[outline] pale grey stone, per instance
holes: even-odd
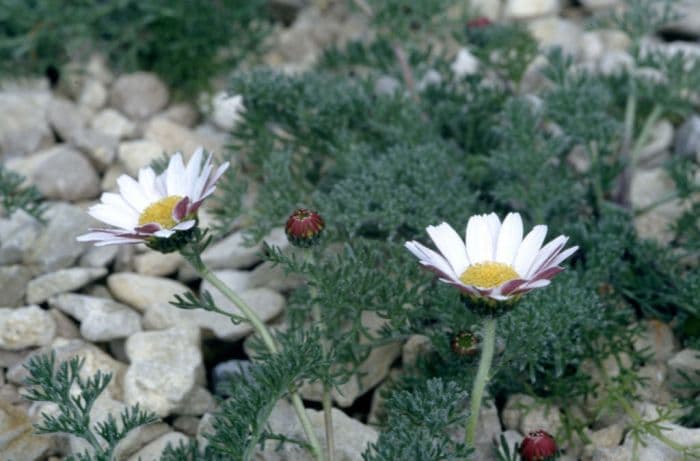
[[[599,449],[611,449],[619,446],[623,438],[625,427],[623,423],[617,423],[595,431],[588,432],[588,436],[591,442],[591,443],[585,446],[583,452],[583,460],[589,460],[595,456],[594,453]]]
[[[580,53],[581,39],[583,32],[583,28],[578,22],[554,16],[532,20],[528,25],[529,30],[542,46],[546,48],[557,47],[561,48],[565,53],[576,56]]]
[[[422,335],[412,335],[404,344],[402,348],[402,362],[406,367],[415,366],[417,359],[431,349],[432,345],[429,337]]]
[[[58,309],[51,308],[48,312],[51,314],[56,324],[56,338],[73,339],[80,339],[81,337],[80,331],[76,323],[64,314]]]
[[[365,360],[359,366],[356,373],[345,383],[332,390],[331,395],[340,407],[350,407],[357,398],[370,391],[388,375],[391,365],[401,353],[401,345],[397,343],[390,343],[373,349]],[[362,315],[361,322],[370,334],[378,334],[382,326],[386,323],[386,319],[381,318],[373,312],[365,311]],[[321,383],[304,384],[299,391],[302,397],[308,400],[321,401],[323,392]],[[360,339],[361,343],[366,340]]]
[[[169,445],[176,447],[181,443],[186,443],[190,440],[186,435],[178,432],[169,432],[159,437],[132,455],[127,461],[160,461],[163,450]]]
[[[41,275],[33,279],[28,283],[26,296],[29,303],[33,304],[42,302],[54,295],[76,290],[84,286],[93,281],[103,277],[107,274],[107,270],[103,268],[77,268],[63,269]]]
[[[13,211],[11,216],[0,219],[0,265],[5,265],[18,263],[22,261],[25,253],[31,248],[39,233],[42,227],[41,223],[34,217],[30,215],[21,209]],[[0,286],[5,286],[1,282]],[[4,305],[1,301],[0,305]]]
[[[8,401],[0,399],[0,454],[3,460],[28,461],[33,461],[43,459],[48,452],[51,446],[51,441],[49,437],[36,435],[31,420],[23,407],[13,405]]]
[[[697,459],[700,453],[697,449],[691,451],[689,457],[663,443],[652,435],[643,435],[638,443],[629,433],[623,445],[615,448],[596,448],[591,459],[595,461],[616,461],[620,460],[651,461],[683,461],[689,459]],[[700,445],[700,429],[689,429],[670,422],[664,422],[662,434],[674,443],[687,447]]]
[[[153,303],[146,310],[144,318],[144,327],[154,329],[161,329],[176,326],[197,326],[203,329],[207,334],[212,333],[215,337],[229,341],[234,341],[244,337],[253,332],[252,326],[246,321],[235,324],[223,315],[219,313],[201,309],[187,310],[180,309],[166,303]],[[268,288],[259,288],[242,291],[232,287],[248,306],[265,322],[279,315],[286,303],[285,298]],[[210,292],[217,307],[223,311],[242,316],[241,311],[228,299],[204,282],[201,288]]]
[[[555,434],[562,428],[562,424],[560,410],[557,406],[550,406],[537,403],[521,414],[519,428],[519,433],[526,434],[539,430],[545,430],[550,433]]]
[[[689,382],[683,376],[684,374],[692,379],[695,374],[700,371],[700,350],[685,348],[677,353],[667,361],[669,371],[668,386],[672,393],[679,396],[688,397],[692,396],[691,390],[683,387]]]
[[[20,306],[23,302],[29,280],[31,279],[31,273],[29,269],[23,266],[16,265],[10,266],[0,266],[0,306],[11,307]]]
[[[33,357],[54,351],[57,363],[69,360],[75,356],[85,360],[80,372],[81,379],[87,379],[99,371],[112,374],[112,378],[104,394],[115,400],[122,400],[123,396],[122,383],[124,374],[127,366],[115,360],[99,348],[82,340],[72,339],[56,338],[49,346],[38,349],[27,355],[20,361],[9,368],[7,374],[7,380],[15,384],[22,384],[28,376],[25,366]]]
[[[126,438],[119,443],[115,451],[115,456],[116,460],[121,461],[125,460],[154,440],[171,431],[170,427],[167,423],[158,422],[145,426],[141,426],[127,434]]]
[[[245,244],[244,231],[239,231],[230,235],[209,247],[202,255],[203,261],[210,267],[214,269],[237,269],[250,267],[262,261],[262,244],[258,243],[251,246]],[[269,234],[262,239],[268,245],[276,247],[283,251],[288,250],[290,246],[283,228],[279,227],[271,230]]]
[[[637,153],[639,162],[645,166],[657,166],[662,164],[669,149],[673,141],[674,131],[672,124],[667,119],[662,119],[655,124],[651,129],[650,136],[646,143]]]
[[[377,386],[372,395],[372,400],[368,417],[367,418],[368,424],[377,426],[386,416],[386,401],[390,396],[402,374],[402,370],[394,367],[390,372],[388,377],[378,386]]]
[[[650,360],[657,362],[664,362],[670,358],[679,348],[679,342],[675,336],[670,326],[663,322],[653,319],[642,322],[642,334],[635,338],[634,345],[635,350],[651,354]]]
[[[376,442],[378,435],[377,430],[361,423],[357,420],[350,417],[340,410],[333,408],[332,415],[335,446],[335,459],[339,461],[362,461],[362,454],[367,448],[370,443]],[[272,431],[297,439],[305,439],[304,433],[293,407],[282,399],[277,404],[273,410],[268,422]],[[306,449],[294,444],[285,444],[278,450],[278,443],[274,441],[267,441],[262,448],[258,448],[253,458],[256,461],[312,461],[313,457]],[[306,410],[307,414],[321,446],[325,446],[325,440],[324,419],[322,411]],[[199,430],[206,431],[206,425]]]
[[[454,75],[458,77],[463,77],[468,75],[472,75],[478,72],[479,66],[479,60],[466,48],[461,48],[455,57],[450,67]]]
[[[172,424],[174,429],[187,435],[191,437],[196,437],[197,432],[200,422],[200,418],[195,416],[179,416],[174,419]]]
[[[110,107],[99,112],[91,121],[90,126],[95,130],[120,140],[133,137],[136,133],[136,125],[122,114]]]
[[[251,286],[258,287],[267,287],[277,291],[284,292],[290,291],[304,284],[304,278],[296,274],[285,274],[284,269],[281,265],[276,265],[269,261],[266,261],[256,267],[250,274],[250,280]]]
[[[161,113],[162,116],[180,125],[187,127],[191,127],[195,125],[199,117],[199,113],[191,104],[184,102],[170,105],[166,110]]]
[[[442,82],[442,76],[437,70],[433,69],[429,69],[423,76],[416,86],[419,91],[425,91],[428,87],[440,85]]]
[[[93,78],[87,78],[84,82],[78,97],[78,104],[81,106],[93,111],[99,110],[106,104],[108,97],[108,91],[104,84],[97,79]]]
[[[15,351],[35,346],[43,346],[49,344],[55,336],[56,326],[54,319],[48,312],[35,305],[16,308],[0,308],[0,348],[8,350]]]
[[[88,160],[76,150],[66,145],[59,145],[37,154],[42,157],[37,163],[31,174],[30,180],[46,198],[58,199],[68,201],[75,201],[96,198],[100,192],[100,182],[98,174]]]
[[[401,88],[401,83],[395,78],[387,75],[383,75],[378,78],[375,83],[374,88],[374,93],[379,96],[391,96],[397,93]]]
[[[667,26],[667,29],[677,31],[695,36],[696,37],[700,37],[700,0],[678,0],[672,3],[676,10],[678,21],[675,22]]]
[[[89,128],[85,128],[77,131],[71,139],[71,143],[88,157],[88,158],[98,171],[103,172],[111,166],[117,154],[118,140],[114,137]]]
[[[561,7],[559,0],[507,0],[505,7],[504,14],[505,18],[510,19],[532,19],[533,17],[537,17],[549,15],[555,15],[560,11]]]
[[[135,141],[128,141],[120,143],[118,149],[118,157],[119,161],[126,171],[130,176],[137,176],[139,169],[146,166],[150,165],[153,160],[161,159],[163,157],[164,149],[161,145],[156,142],[148,140],[137,140]]]
[[[674,143],[674,154],[683,157],[688,157],[693,158],[700,162],[700,116],[696,115],[693,115],[686,120],[677,131]]]
[[[166,416],[182,405],[190,398],[203,374],[203,362],[199,344],[200,340],[198,328],[173,328],[168,330],[135,333],[126,341],[126,351],[131,363],[124,378],[124,391],[125,401],[129,406],[138,403],[144,408],[152,411],[161,416]]]
[[[211,103],[212,108],[211,119],[215,126],[223,130],[229,131],[233,129],[236,123],[240,120],[242,111],[244,111],[243,102],[243,97],[240,95],[231,95],[225,92],[218,92],[212,96]]]
[[[85,267],[97,267],[95,268],[107,267],[116,258],[119,248],[117,245],[108,245],[99,247],[93,246],[86,251],[80,258],[79,265]]]
[[[34,89],[19,88],[0,91],[0,158],[5,158],[29,154],[52,145],[54,141],[53,134],[49,126],[46,114],[48,106],[51,100],[51,93],[46,89]]]
[[[178,271],[179,267],[185,262],[181,255],[175,252],[166,254],[150,250],[144,253],[136,255],[133,260],[133,266],[137,273],[154,276],[164,276],[172,274]]]
[[[216,401],[210,392],[204,386],[196,386],[189,395],[182,403],[172,410],[172,413],[177,415],[194,416],[200,416],[216,408]]]
[[[78,130],[83,129],[87,122],[87,115],[79,109],[73,102],[63,98],[53,98],[48,106],[47,115],[50,124],[63,142],[68,142]]]
[[[135,308],[141,311],[145,311],[150,306],[154,304],[163,303],[167,304],[175,299],[175,295],[182,295],[190,290],[186,286],[174,280],[133,273],[124,272],[110,275],[107,279],[107,285],[114,298]]]
[[[496,20],[499,19],[502,6],[500,0],[470,0],[470,7],[474,8],[479,15],[484,16],[492,20]]]
[[[169,96],[168,89],[155,74],[143,72],[138,72],[131,74],[126,74],[119,77],[114,83],[111,89],[111,95],[110,100],[112,105],[121,112],[134,119],[141,119],[149,117],[164,108],[168,102]]]
[[[81,322],[80,331],[83,337],[94,342],[99,342],[128,337],[141,330],[141,320],[139,315],[126,305],[104,298],[75,294],[63,294],[49,299],[49,305],[67,313]]]
[[[642,214],[635,217],[634,222],[637,233],[640,238],[655,240],[662,244],[667,244],[673,239],[674,235],[671,227],[687,208],[689,206],[678,199],[661,204]],[[631,185],[630,200],[634,209],[642,209],[655,203],[675,190],[675,183],[667,171],[660,167],[649,170],[640,170],[635,173],[632,179]]]
[[[143,138],[153,141],[159,145],[167,152],[171,154],[177,152],[181,152],[185,160],[188,160],[197,148],[202,147],[209,152],[215,152],[219,153],[223,151],[223,145],[218,142],[212,142],[211,138],[200,134],[184,126],[178,124],[164,117],[155,117],[146,125]]]

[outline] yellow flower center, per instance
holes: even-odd
[[[462,273],[459,279],[467,285],[477,286],[481,288],[492,288],[500,285],[505,282],[519,278],[519,275],[512,266],[504,263],[496,262],[484,262],[471,265]]]
[[[177,204],[183,197],[175,195],[171,195],[153,203],[146,208],[141,214],[138,221],[139,225],[144,225],[150,223],[156,223],[165,229],[169,229],[173,227],[177,224],[173,217],[173,210]]]

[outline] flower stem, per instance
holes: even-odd
[[[245,302],[218,277],[208,268],[203,264],[198,264],[194,266],[199,272],[203,279],[207,280],[211,284],[236,305],[260,336],[268,350],[272,353],[277,353],[278,349],[273,338],[265,324]],[[291,400],[300,421],[308,439],[314,456],[319,461],[324,461],[322,450],[313,429],[300,397],[296,392],[291,392]]]
[[[485,387],[488,381],[488,376],[494,354],[496,325],[497,321],[495,318],[489,318],[484,322],[483,333],[483,345],[478,370],[473,384],[473,388],[471,396],[471,412],[467,423],[465,435],[465,442],[469,445],[473,447],[476,433],[476,429]]]
[[[324,422],[326,438],[326,457],[327,461],[335,461],[334,433],[333,429],[332,410],[331,387],[324,379],[323,386],[322,402],[324,415]],[[322,317],[321,308],[318,303],[314,302],[312,306],[313,321],[317,324],[321,332],[321,345],[324,356],[328,355],[328,345],[325,336],[326,329]],[[313,252],[308,248],[305,253],[305,259],[308,265],[313,264]],[[311,295],[312,299],[316,297],[317,292],[315,287],[310,287]]]

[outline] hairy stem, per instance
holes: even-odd
[[[203,278],[209,282],[237,306],[260,336],[268,350],[272,353],[277,353],[278,349],[276,344],[266,325],[244,301],[207,267],[203,264],[196,264],[195,267]],[[318,440],[314,432],[305,410],[303,403],[297,392],[292,392],[291,397],[292,403],[308,439],[314,456],[319,461],[324,461],[323,454]]]
[[[322,401],[324,416],[324,423],[326,438],[326,453],[327,461],[335,461],[334,433],[333,428],[331,391],[331,386],[323,380],[323,392]],[[312,307],[313,319],[320,329],[321,333],[321,345],[324,356],[328,355],[328,345],[325,336],[326,328],[322,317],[321,308],[315,301]],[[305,250],[305,259],[308,264],[313,264],[313,255],[311,249]],[[315,287],[310,287],[312,299],[316,297],[316,291]]]
[[[496,325],[497,321],[495,318],[489,318],[484,322],[483,333],[483,343],[479,365],[476,377],[473,384],[473,388],[471,396],[471,412],[467,423],[465,435],[465,442],[469,445],[473,447],[476,433],[476,428],[477,424],[484,392],[489,376],[488,376],[494,354]]]

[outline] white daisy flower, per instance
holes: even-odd
[[[195,227],[197,222],[196,213],[205,198],[212,194],[216,188],[216,183],[228,167],[228,162],[224,163],[212,174],[212,154],[202,165],[203,151],[201,147],[195,151],[187,166],[183,164],[182,156],[178,153],[172,157],[166,170],[157,176],[151,167],[141,168],[138,174],[138,181],[127,175],[123,175],[118,178],[119,193],[102,193],[101,202],[89,208],[88,213],[95,218],[116,228],[93,229],[76,239],[82,242],[95,242],[96,246],[147,242],[152,242],[154,238],[167,239],[179,232],[189,231]]]
[[[427,227],[427,231],[441,254],[434,251],[415,241],[406,242],[405,247],[419,259],[422,265],[436,272],[442,281],[454,286],[467,295],[501,301],[505,301],[535,289],[547,286],[555,275],[564,270],[559,265],[577,250],[577,245],[564,250],[568,237],[560,235],[542,247],[547,231],[547,225],[536,225],[523,239],[523,224],[519,213],[509,213],[502,223],[495,213],[487,215],[473,215],[468,222],[464,241],[448,223]]]

